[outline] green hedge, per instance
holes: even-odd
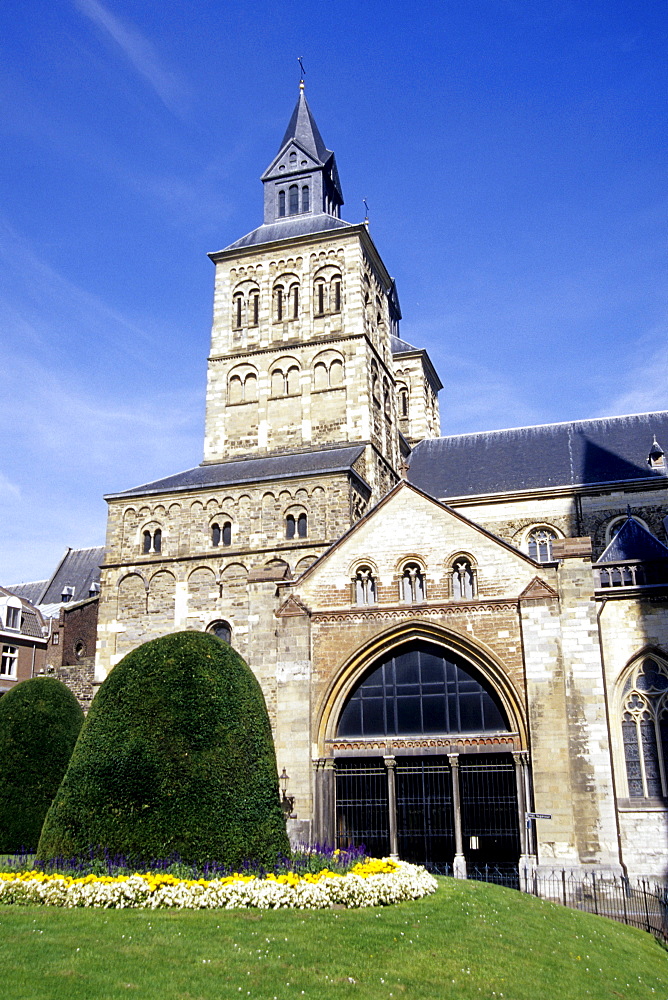
[[[177,854],[185,861],[201,864],[212,860],[236,866],[246,859],[270,863],[290,849],[279,799],[276,761],[268,715],[260,686],[244,660],[234,650],[211,635],[190,631],[170,635],[137,647],[116,666],[97,692],[64,780],[46,819],[38,850],[39,859],[94,853],[100,857],[105,851],[135,859],[165,858]]]
[[[0,853],[12,853],[23,849],[35,851],[46,813],[59,788],[84,720],[83,712],[73,693],[59,680],[49,677],[36,677],[20,683],[0,698],[0,759],[2,766],[0,781]]]

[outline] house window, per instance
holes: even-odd
[[[424,573],[422,567],[416,563],[409,563],[404,566],[401,579],[401,598],[404,603],[417,603],[422,602],[425,598],[425,588]]]
[[[452,595],[455,600],[472,600],[476,595],[476,587],[475,572],[470,561],[466,558],[459,558],[454,561],[452,568]]]
[[[284,217],[286,213],[286,201],[285,190],[280,190],[278,196],[278,213],[279,217]]]
[[[299,214],[299,190],[297,185],[291,185],[288,192],[289,200],[289,215]]]
[[[18,647],[5,644],[2,648],[2,652],[0,660],[0,676],[11,677],[16,677],[18,657]]]
[[[372,570],[369,566],[365,565],[358,568],[354,580],[354,598],[356,605],[361,606],[376,604],[376,585]]]
[[[302,212],[310,212],[310,196],[309,187],[306,185],[302,187]]]
[[[552,561],[552,542],[558,538],[557,534],[554,530],[547,528],[536,528],[530,532],[527,539],[528,545],[528,553],[531,558],[538,562],[543,563]]]
[[[634,670],[624,686],[622,701],[622,730],[629,798],[668,798],[668,667],[656,658],[646,656]]]
[[[7,606],[6,613],[6,628],[11,629],[19,629],[21,620],[21,609],[17,607]]]
[[[300,513],[297,520],[297,533],[298,537],[303,538],[307,537],[307,517],[306,513]]]
[[[58,632],[54,632],[51,639],[52,643],[52,645],[58,645],[59,643],[59,634]]]

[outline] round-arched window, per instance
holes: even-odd
[[[339,720],[337,737],[365,737],[460,733],[507,732],[510,728],[499,698],[475,668],[461,657],[423,640],[416,640],[388,654],[372,666],[347,700]]]
[[[231,642],[231,628],[228,622],[222,620],[211,622],[206,631],[212,634],[225,643],[230,644]]]

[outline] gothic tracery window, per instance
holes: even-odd
[[[538,562],[543,563],[552,561],[552,544],[558,537],[557,533],[552,529],[544,527],[531,529],[527,538],[528,553],[531,558]]]
[[[667,798],[668,794],[668,671],[666,664],[651,656],[643,659],[632,672],[623,689],[622,708],[622,732],[629,794],[630,798]]]

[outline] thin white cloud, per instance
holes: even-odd
[[[616,414],[639,413],[668,409],[668,347],[663,347],[648,356],[643,353],[643,363],[629,369],[622,365],[617,371],[624,383],[624,390],[611,398],[602,415]]]
[[[76,7],[99,28],[108,35],[120,49],[139,75],[147,81],[168,109],[174,113],[180,114],[183,110],[186,87],[180,76],[165,66],[162,62],[153,44],[131,24],[121,19],[98,0],[74,0]]]

